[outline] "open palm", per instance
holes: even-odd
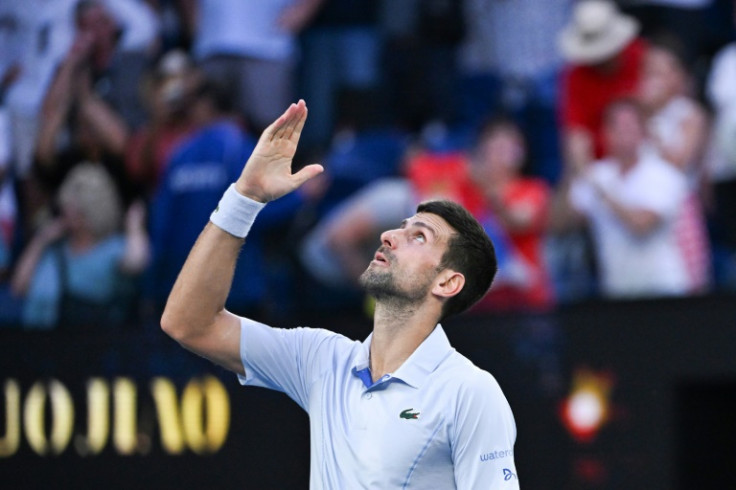
[[[297,103],[292,105],[275,121],[263,132],[236,185],[237,190],[244,195],[261,202],[266,202],[274,200],[296,189],[305,182],[323,171],[323,166],[316,164],[308,165],[296,173],[292,173],[292,161],[296,151],[299,139],[307,117],[307,109],[305,101],[301,100]]]

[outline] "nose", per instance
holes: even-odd
[[[382,245],[388,247],[386,248],[392,249],[396,247],[397,241],[395,234],[396,230],[387,230],[382,233],[380,237]]]

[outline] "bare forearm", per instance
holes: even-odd
[[[70,64],[66,63],[59,68],[57,75],[48,91],[43,103],[41,123],[38,133],[36,153],[41,163],[48,163],[52,161],[56,150],[56,138],[66,119],[73,99],[72,86],[74,70]]]
[[[87,120],[90,127],[93,128],[96,134],[107,149],[113,153],[118,154],[123,154],[129,134],[127,126],[120,116],[113,111],[106,103],[99,99],[96,95],[90,94],[85,97],[80,106],[80,115]]]
[[[547,217],[547,229],[552,233],[564,233],[582,226],[583,222],[583,216],[575,210],[570,201],[571,186],[573,177],[565,173],[550,201],[549,210]]]
[[[14,295],[21,297],[27,294],[36,267],[47,245],[46,243],[38,239],[31,241],[19,260],[11,281],[11,289]]]
[[[66,112],[70,106],[74,96],[73,86],[77,71],[73,63],[66,61],[59,66],[55,77],[45,96],[42,107],[43,114],[46,117],[59,112]]]
[[[584,172],[594,158],[593,142],[591,134],[585,130],[578,128],[573,128],[566,131],[563,136],[563,148],[566,167],[575,174]]]
[[[235,237],[208,223],[193,247],[176,281],[168,299],[162,319],[162,327],[170,335],[180,341],[203,334],[222,312],[230,289],[236,262],[243,240]]]
[[[606,194],[602,197],[612,211],[631,232],[637,235],[646,235],[656,227],[659,223],[659,216],[655,213],[647,210],[630,208],[621,204],[614,198]]]

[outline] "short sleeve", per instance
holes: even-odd
[[[43,254],[33,274],[29,290],[23,304],[22,320],[25,327],[49,329],[53,328],[58,319],[57,314],[61,291],[61,286],[57,264],[57,260],[48,248]]]
[[[597,197],[591,184],[583,177],[574,179],[570,187],[568,197],[570,205],[579,213],[586,214],[590,213],[595,206],[597,201]]]
[[[246,318],[241,318],[240,354],[246,375],[238,377],[242,385],[263,387],[283,392],[306,410],[308,406],[309,387],[319,377],[329,364],[338,339],[344,337],[323,329],[302,328],[286,329],[274,328]]]
[[[463,385],[459,394],[455,418],[455,431],[452,447],[456,488],[468,489],[501,490],[519,490],[519,482],[514,457],[514,445],[516,437],[516,428],[513,415],[506,399],[497,383],[490,374],[480,371]]]

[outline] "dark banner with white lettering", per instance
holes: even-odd
[[[586,304],[548,315],[464,316],[444,325],[455,348],[498,379],[514,411],[518,432],[514,455],[523,489],[609,489],[630,488],[671,489],[736,487],[730,466],[736,455],[732,417],[736,404],[736,302],[733,298],[701,298],[696,300]],[[235,376],[188,352],[160,332],[155,325],[116,330],[31,332],[9,329],[0,330],[0,488],[178,488],[307,489],[309,470],[308,416],[283,394],[240,386]],[[363,317],[329,317],[307,325],[329,328],[360,340],[369,333],[370,323]],[[480,457],[502,457],[489,453]]]

